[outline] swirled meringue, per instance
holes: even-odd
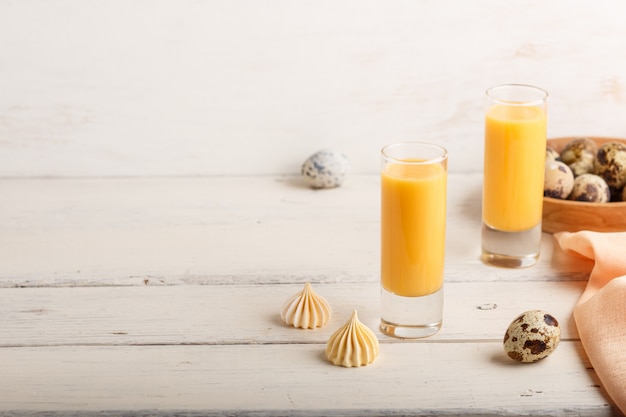
[[[377,357],[379,353],[379,342],[374,332],[364,325],[358,320],[357,311],[354,309],[350,319],[329,338],[326,349],[326,355],[328,359],[336,365],[340,365],[346,367],[356,367],[372,363]]]
[[[309,282],[307,282],[303,290],[286,301],[283,305],[281,311],[281,318],[287,324],[298,328],[311,329],[326,325],[332,314],[332,310],[329,304],[325,299],[314,292]]]

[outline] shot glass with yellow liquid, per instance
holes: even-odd
[[[381,152],[381,329],[387,335],[404,338],[417,338],[430,336],[438,332],[442,325],[445,241],[446,230],[447,150],[437,145],[423,142],[406,142],[385,146]]]
[[[531,266],[536,263],[540,252],[544,173],[547,127],[547,92],[534,86],[517,84],[508,84],[491,87],[486,91],[487,107],[485,114],[484,165],[482,212],[482,261],[488,265],[514,268]]]

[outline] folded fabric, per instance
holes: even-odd
[[[574,317],[581,341],[590,361],[608,394],[624,414],[626,414],[626,233],[606,233],[587,231],[581,231],[576,233],[562,232],[553,235],[565,253],[572,253],[593,260],[594,264],[586,288],[574,309]]]

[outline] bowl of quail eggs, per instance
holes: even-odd
[[[626,139],[599,137],[581,136],[551,139],[547,141],[545,168],[542,230],[547,233],[554,233],[562,231],[574,232],[584,230],[604,232],[626,231]]]

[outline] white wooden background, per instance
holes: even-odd
[[[0,0],[0,416],[31,415],[172,415],[373,414],[456,415],[618,415],[585,356],[569,312],[585,286],[590,263],[565,257],[544,233],[540,263],[531,269],[510,271],[485,267],[479,260],[483,95],[489,85],[508,82],[532,83],[550,91],[549,135],[626,136],[626,1],[541,0],[419,0],[403,1],[343,0]],[[445,325],[440,335],[423,343],[406,343],[381,335],[378,329],[378,151],[384,144],[404,140],[434,140],[450,150]],[[564,337],[556,354],[533,367],[517,367],[502,355],[502,331],[516,314],[530,308],[547,308],[561,320]],[[326,364],[322,354],[329,333],[342,324],[353,307],[381,339],[381,357],[354,382],[354,372]],[[334,305],[333,323],[317,332],[294,332],[279,321],[277,308],[307,280]],[[326,146],[346,151],[353,167],[346,185],[338,189],[313,192],[297,177],[304,158]]]
[[[386,143],[403,140],[435,140],[450,149],[450,170],[481,171],[483,94],[488,85],[516,81],[540,86],[550,91],[549,136],[585,134],[626,137],[626,2],[619,0],[472,0],[417,0],[395,1],[353,0],[112,0],[0,0],[0,176],[117,176],[279,174],[297,172],[303,160],[321,147],[342,148],[352,160],[353,173],[372,173],[378,169],[378,149]]]

